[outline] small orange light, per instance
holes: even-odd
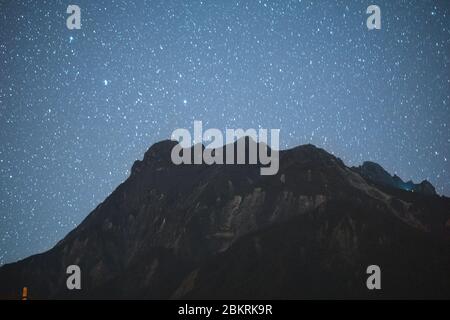
[[[22,300],[27,300],[28,296],[28,289],[27,287],[23,287],[22,294]]]

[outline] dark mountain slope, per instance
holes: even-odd
[[[447,266],[450,262],[448,246],[442,244],[438,238],[428,237],[424,234],[407,226],[387,212],[369,209],[363,204],[335,201],[331,201],[326,205],[311,212],[274,225],[241,238],[227,251],[214,257],[200,267],[195,269],[185,280],[172,298],[196,299],[205,297],[227,299],[253,298],[258,299],[276,298],[283,299],[304,299],[379,298],[383,299],[402,298],[441,298],[450,296],[450,279]],[[373,264],[380,265],[382,272],[382,291],[369,291],[366,286],[366,267]]]
[[[172,165],[169,153],[176,142],[164,141],[151,146],[142,160],[134,163],[130,177],[122,184],[79,225],[51,250],[0,268],[0,295],[10,297],[19,294],[22,287],[28,286],[31,298],[215,298],[219,297],[246,298],[374,297],[449,297],[450,265],[450,200],[436,195],[409,192],[381,184],[344,165],[341,160],[310,144],[280,152],[280,170],[276,176],[260,176],[259,165]],[[382,291],[378,293],[369,292],[365,287],[365,268],[371,264],[378,264],[382,269]],[[66,290],[66,266],[78,264],[82,271],[82,291]]]

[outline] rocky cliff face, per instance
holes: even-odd
[[[31,298],[341,298],[408,298],[450,298],[450,199],[427,192],[410,192],[377,182],[360,170],[346,167],[342,161],[321,149],[308,145],[280,152],[280,170],[275,176],[260,176],[259,165],[173,165],[169,155],[175,142],[163,141],[152,146],[146,153],[143,160],[134,162],[130,176],[75,229],[49,251],[2,267],[0,271],[0,296],[18,297],[22,287],[28,286]],[[372,264],[380,265],[382,272],[382,290],[374,292],[366,289],[366,267]],[[66,266],[78,264],[82,272],[82,290],[66,290]]]

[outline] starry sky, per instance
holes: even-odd
[[[155,142],[168,138],[175,128],[192,128],[194,120],[202,120],[204,128],[279,128],[282,149],[310,142],[340,157],[348,165],[358,165],[367,160],[379,162],[387,171],[417,182],[427,179],[433,183],[440,194],[450,195],[450,1],[408,1],[376,0],[366,1],[244,0],[134,1],[103,0],[45,1],[0,0],[0,265],[50,248],[76,226],[120,183],[126,179],[134,162]],[[366,9],[372,3],[381,7],[382,30],[368,30]],[[69,30],[66,26],[68,4],[77,4],[81,9],[81,30]]]

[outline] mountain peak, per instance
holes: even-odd
[[[405,182],[396,174],[392,175],[387,172],[380,164],[373,162],[369,161],[365,161],[361,166],[352,168],[362,176],[367,179],[373,182],[381,185],[413,192],[416,192],[427,195],[436,195],[435,187],[429,182],[425,180],[418,184],[413,183],[411,180]]]
[[[448,244],[445,239],[450,238],[450,202],[447,198],[421,196],[416,193],[397,192],[391,188],[381,188],[380,182],[393,186],[411,187],[423,194],[432,194],[435,190],[427,180],[416,185],[389,174],[378,164],[369,161],[357,168],[348,168],[342,161],[326,151],[310,144],[283,151],[279,154],[280,171],[275,175],[261,176],[256,165],[173,165],[170,158],[175,141],[165,140],[151,146],[142,159],[134,163],[131,176],[108,196],[81,224],[49,251],[0,268],[0,295],[13,295],[26,284],[35,298],[153,298],[162,299],[174,297],[207,298],[231,297],[256,298],[255,291],[263,298],[328,296],[333,293],[337,298],[348,296],[365,297],[369,294],[358,275],[362,270],[365,277],[365,261],[379,261],[382,265],[389,257],[392,277],[399,283],[384,290],[385,294],[420,297],[438,292],[446,297],[450,296]],[[67,265],[80,265],[83,273],[83,291],[71,291],[66,289]],[[424,280],[412,291],[410,280],[420,275]],[[314,285],[292,287],[291,283],[310,283]],[[440,291],[425,286],[432,283],[438,283]],[[413,260],[412,269],[406,271],[404,266]],[[442,244],[431,240],[441,236]],[[431,260],[437,268],[428,267]]]

